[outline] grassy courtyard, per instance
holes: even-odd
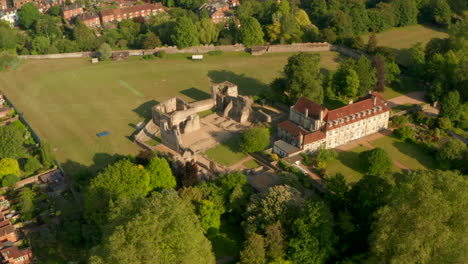
[[[412,25],[408,26],[399,28],[394,28],[384,32],[378,33],[377,36],[378,45],[388,47],[397,50],[397,61],[404,65],[408,64],[409,55],[408,50],[414,45],[419,42],[425,45],[428,42],[433,38],[445,38],[449,36],[444,29],[438,28],[433,27],[425,25]],[[363,36],[364,42],[367,43],[368,38],[369,34]]]
[[[227,140],[228,141],[223,142],[208,150],[205,153],[210,159],[218,163],[226,166],[230,166],[236,163],[247,156],[246,154],[242,152],[240,148],[241,140],[240,136],[234,136]]]
[[[86,59],[29,60],[24,62],[14,71],[0,72],[0,87],[19,109],[38,134],[52,145],[58,159],[67,170],[71,171],[81,167],[95,165],[92,169],[96,170],[105,165],[118,155],[135,154],[140,150],[130,139],[137,124],[151,116],[151,108],[158,102],[174,96],[179,96],[189,101],[204,99],[210,97],[210,84],[227,80],[237,84],[241,94],[248,95],[257,94],[267,89],[267,85],[275,78],[279,76],[291,53],[268,54],[257,57],[244,53],[226,53],[219,56],[206,56],[203,61],[193,62],[187,58],[187,54],[172,55],[165,59],[151,60],[147,61],[135,58],[120,62],[103,62],[92,64]],[[336,69],[340,56],[334,52],[321,52],[323,67],[332,70]],[[108,130],[110,135],[99,138],[95,134]]]
[[[393,160],[398,162],[412,170],[421,169],[434,169],[436,163],[434,159],[428,154],[422,151],[419,147],[412,143],[404,142],[389,136],[387,136],[370,142],[371,146],[383,148]],[[361,179],[365,173],[365,169],[362,164],[361,160],[359,158],[359,153],[370,149],[365,146],[360,146],[347,151],[338,153],[338,158],[335,160],[328,163],[326,168],[329,175],[333,175],[339,172],[343,174],[349,184],[353,184]],[[392,169],[393,172],[398,172],[401,170],[395,166]]]

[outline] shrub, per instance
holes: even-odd
[[[402,127],[395,130],[394,131],[393,133],[395,137],[400,139],[404,141],[408,139],[412,139],[414,134],[414,130],[410,127],[408,126],[404,126],[406,127]]]
[[[364,161],[365,165],[365,168],[367,168],[367,172],[371,175],[381,175],[389,171],[393,165],[393,161],[385,150],[381,148],[376,148],[371,150],[360,153],[360,159]]]
[[[212,51],[209,51],[207,54],[211,56],[218,56],[223,54],[224,52],[220,50],[216,50]]]
[[[20,180],[20,178],[16,175],[8,174],[10,175],[6,175],[2,180],[2,186],[4,187],[8,187],[12,186]]]
[[[395,126],[399,127],[407,123],[408,121],[406,117],[402,115],[400,116],[396,116],[392,118],[392,121]]]
[[[28,157],[26,161],[23,166],[23,171],[29,174],[30,174],[35,172],[41,168],[41,165],[39,161],[34,157]]]
[[[167,53],[165,51],[161,50],[157,52],[156,55],[158,58],[165,58],[167,57]]]
[[[152,54],[148,54],[150,55],[144,55],[141,57],[145,60],[152,60],[156,58],[156,56]]]
[[[7,175],[20,175],[20,169],[18,161],[16,159],[8,158],[2,158],[4,159],[0,159],[0,178],[1,178]]]
[[[330,161],[334,159],[336,159],[337,155],[336,151],[332,149],[330,149],[320,148],[317,153],[316,158],[317,163]]]
[[[452,127],[452,123],[450,119],[446,117],[440,117],[438,120],[438,124],[439,128],[444,129],[444,130],[447,129],[451,129]]]
[[[312,163],[310,157],[305,153],[300,153],[300,155],[301,155],[303,159],[303,163],[308,166],[310,166]]]
[[[112,49],[110,45],[106,43],[102,43],[99,48],[98,50],[99,52],[100,60],[104,61],[109,59],[112,55]]]

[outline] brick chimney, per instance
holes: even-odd
[[[298,140],[298,147],[302,149],[304,137],[302,133],[299,133]]]
[[[323,121],[324,116],[322,115],[324,114],[323,111],[324,113],[323,108],[321,108],[320,111],[319,120],[322,121]]]
[[[375,106],[376,105],[377,97],[374,95],[372,95],[373,105]]]
[[[307,118],[308,117],[309,109],[307,108],[305,108],[305,117]]]

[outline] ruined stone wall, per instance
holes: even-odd
[[[200,112],[206,111],[212,109],[215,105],[215,101],[211,98],[208,99],[194,102],[189,104],[189,106],[197,112],[197,113]]]

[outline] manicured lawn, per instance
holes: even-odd
[[[416,145],[411,143],[403,142],[395,138],[388,136],[389,137],[384,137],[371,142],[370,142],[373,146],[382,148],[386,150],[393,159],[401,163],[410,169],[414,170],[419,169],[430,169],[435,168],[436,161],[428,154],[424,152]]]
[[[152,138],[145,142],[147,145],[151,146],[155,146],[161,143],[161,139],[158,137],[157,137],[154,139]]]
[[[198,114],[200,118],[203,118],[215,112],[212,110],[207,110],[205,111],[199,112]]]
[[[364,171],[364,167],[363,169],[359,157],[359,153],[370,149],[364,146],[360,146],[344,152],[338,153],[338,157],[334,160],[327,163],[327,168],[326,166],[327,174],[331,175],[335,175],[337,173],[342,173],[346,179],[348,184],[352,184],[358,181],[362,178]]]
[[[228,140],[206,151],[205,153],[209,158],[218,163],[226,166],[230,166],[243,159],[247,155],[240,151],[240,145],[241,141],[240,136],[234,136]]]
[[[135,154],[141,149],[128,137],[134,132],[135,125],[151,116],[151,107],[161,101],[177,95],[189,101],[210,98],[210,84],[227,80],[236,83],[239,87],[240,94],[253,95],[265,91],[272,80],[279,76],[291,53],[281,53],[255,57],[245,53],[225,53],[219,56],[206,56],[203,61],[193,62],[187,58],[187,54],[169,55],[167,59],[143,60],[136,58],[119,62],[100,62],[92,65],[88,59],[26,60],[14,71],[0,72],[0,88],[23,113],[26,119],[40,136],[51,144],[59,161],[67,171],[75,171],[78,167],[96,165],[91,169],[96,170],[106,165],[118,155]],[[338,53],[332,52],[321,52],[323,67],[332,70],[337,67]],[[96,133],[109,130],[110,136],[97,138]]]
[[[416,80],[412,78],[402,75],[398,82],[391,85],[392,86],[387,86],[383,93],[384,98],[388,100],[411,92],[416,91],[423,89],[420,84],[418,84]]]
[[[406,27],[390,29],[390,30],[383,32],[377,34],[378,45],[392,48],[397,50],[397,61],[407,66],[409,57],[408,49],[417,43],[420,42],[425,45],[428,42],[433,38],[445,38],[449,36],[444,29],[438,28],[433,27],[425,25],[412,25]],[[367,43],[368,38],[369,34],[363,36],[364,43]]]
[[[250,160],[244,163],[243,165],[248,169],[253,169],[259,167],[260,165],[257,161],[252,159],[253,160]]]

